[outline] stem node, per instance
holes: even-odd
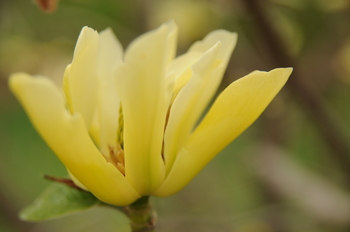
[[[130,225],[133,232],[155,232],[155,228],[157,217],[156,212],[153,208],[149,202],[149,196],[144,196],[139,199],[132,204],[128,206],[124,207],[124,211],[129,218],[130,220]]]

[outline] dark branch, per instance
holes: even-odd
[[[274,65],[281,67],[294,67],[293,73],[286,86],[293,95],[298,99],[301,106],[307,111],[309,115],[318,127],[320,133],[333,151],[334,156],[338,161],[344,172],[347,176],[348,183],[350,184],[350,160],[349,156],[350,152],[349,141],[348,136],[340,125],[340,120],[336,117],[335,113],[323,98],[317,89],[313,86],[307,83],[307,78],[297,67],[293,57],[289,55],[283,43],[283,41],[273,28],[263,8],[262,3],[267,1],[257,0],[242,0],[242,2],[246,7],[250,13],[254,17],[257,28],[265,45],[269,50]]]

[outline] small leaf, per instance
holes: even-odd
[[[46,188],[32,204],[23,209],[20,213],[20,219],[27,221],[39,221],[51,219],[64,216],[68,214],[74,213],[86,210],[96,205],[100,202],[95,196],[90,193],[74,188],[68,186],[60,183],[52,183]]]

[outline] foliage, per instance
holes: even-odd
[[[20,213],[20,219],[28,221],[38,221],[47,220],[64,216],[70,214],[80,212],[89,209],[94,206],[98,205],[99,201],[97,198],[90,193],[76,188],[71,187],[61,183],[53,183],[47,187],[32,204],[23,209]]]

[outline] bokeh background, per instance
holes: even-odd
[[[61,0],[53,13],[44,12],[33,0],[0,0],[0,232],[93,232],[128,231],[127,219],[122,214],[107,208],[95,208],[85,212],[46,222],[34,223],[23,222],[18,219],[18,211],[32,202],[39,193],[51,183],[43,178],[44,174],[60,177],[66,176],[66,170],[35,131],[21,107],[7,87],[7,79],[12,72],[24,72],[48,76],[60,85],[65,66],[70,62],[77,37],[82,27],[87,25],[99,31],[111,26],[125,48],[131,40],[145,31],[155,28],[169,19],[174,19],[179,26],[179,54],[183,53],[192,42],[202,38],[213,29],[222,28],[239,33],[239,40],[222,84],[221,90],[230,83],[254,70],[270,70],[277,67],[293,66],[294,70],[289,82],[258,120],[245,132],[221,153],[180,193],[168,198],[152,198],[152,202],[158,210],[158,231],[286,232],[335,232],[350,231],[350,59],[350,2],[346,0],[136,0]]]

